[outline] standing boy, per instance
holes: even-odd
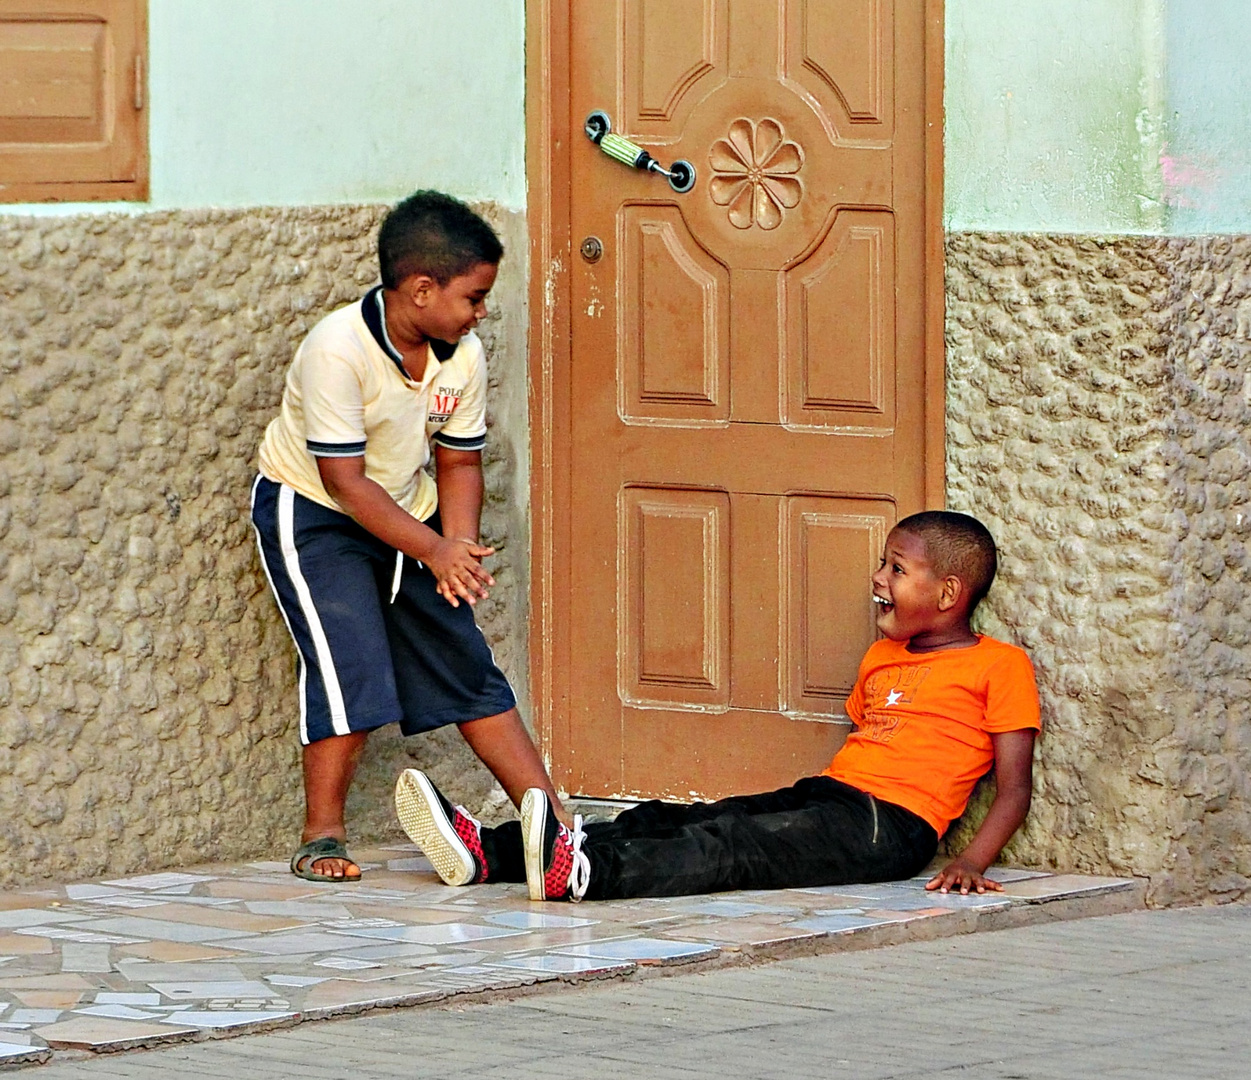
[[[525,790],[538,787],[559,808],[551,782],[515,707],[515,697],[475,622],[472,608],[495,582],[480,561],[495,550],[479,543],[487,380],[483,347],[472,330],[482,318],[504,249],[490,226],[461,202],[437,192],[420,191],[396,206],[383,221],[377,241],[382,285],[319,322],[303,341],[287,374],[280,413],[264,433],[251,510],[265,571],[297,648],[306,817],[301,845],[290,862],[293,873],[313,881],[359,880],[360,870],[347,854],[343,805],[369,730],[398,720],[406,736],[453,723],[516,804]],[[426,473],[433,442],[438,482]]]
[[[615,821],[568,828],[556,818],[549,794],[537,788],[524,793],[520,823],[479,830],[474,845],[492,880],[527,880],[532,900],[573,900],[675,895],[737,889],[804,887],[905,879],[925,868],[950,822],[961,815],[977,779],[994,767],[997,787],[993,804],[970,844],[929,881],[926,888],[967,892],[1001,888],[984,873],[1028,814],[1031,792],[1032,753],[1040,716],[1032,665],[1021,649],[972,632],[969,617],[992,583],[996,567],[996,547],[986,527],[967,515],[933,510],[906,518],[891,531],[871,587],[883,638],[868,649],[845,709],[856,727],[824,773],[778,791],[690,805],[649,802],[622,813]],[[437,868],[451,863],[458,850],[443,827],[415,836]],[[431,817],[439,822],[460,813],[434,792]]]

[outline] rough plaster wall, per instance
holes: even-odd
[[[284,853],[294,840],[302,813],[292,646],[259,570],[246,512],[257,442],[278,403],[284,370],[300,337],[321,315],[356,298],[377,277],[371,249],[380,207],[338,207],[0,220],[0,735],[6,781],[0,788],[0,883],[128,872],[214,858]],[[500,586],[480,617],[504,669],[525,686],[526,507],[510,494],[525,491],[524,222],[485,206],[512,253],[497,285],[496,315],[482,330],[493,356],[491,409],[497,422],[488,453],[485,535],[502,549],[494,566]],[[372,740],[349,809],[349,827],[357,838],[391,833],[390,788],[398,768],[416,756],[471,805],[492,804],[491,782],[452,732],[407,741],[390,731]]]
[[[1251,415],[1244,392],[1251,310],[1246,241],[957,234],[948,239],[948,505],[974,513],[989,524],[1004,549],[999,579],[980,616],[983,629],[1026,646],[1038,670],[1045,729],[1037,754],[1034,806],[1029,821],[1008,849],[1008,858],[1067,869],[1150,875],[1154,902],[1234,897],[1246,886],[1251,849],[1246,795],[1251,607],[1242,596],[1248,561],[1240,537],[1251,531],[1247,484],[1251,455],[1244,431]],[[950,842],[961,846],[991,794],[983,791]]]
[[[1165,240],[1157,251],[1168,280],[1161,309],[1168,314],[1167,356],[1172,382],[1172,417],[1163,451],[1170,473],[1169,500],[1173,547],[1170,558],[1173,623],[1166,666],[1176,688],[1173,731],[1160,743],[1147,767],[1149,778],[1168,787],[1173,797],[1170,815],[1159,824],[1168,844],[1167,858],[1156,883],[1161,900],[1243,897],[1251,884],[1251,688],[1251,564],[1246,544],[1251,528],[1251,236]]]

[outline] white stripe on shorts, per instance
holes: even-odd
[[[271,569],[266,559],[259,529],[254,525],[259,557],[278,608],[298,654],[299,648],[287,612],[281,601],[273,580]],[[308,745],[307,720],[307,705],[305,691],[307,665],[302,661],[298,664],[299,674],[298,694],[300,705],[300,721],[299,730],[301,744]],[[254,521],[256,493],[263,476],[259,473],[251,489],[250,507]]]
[[[295,589],[312,638],[322,674],[334,733],[338,735],[350,734],[342,693],[330,647],[306,581],[300,568],[298,554],[294,541],[294,489],[284,484],[280,488],[278,507],[279,539],[286,569]],[[303,680],[301,688],[302,742],[308,741],[304,718],[306,709]]]

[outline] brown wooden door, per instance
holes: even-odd
[[[546,549],[535,564],[551,590],[540,610],[549,743],[557,782],[578,795],[690,798],[777,786],[823,768],[846,733],[841,707],[874,630],[868,579],[893,520],[941,497],[941,338],[934,333],[942,295],[936,205],[941,123],[933,87],[942,21],[920,0],[618,0],[617,4],[576,2],[568,7],[569,87],[565,131],[570,201],[553,200],[567,220],[567,364],[555,371],[566,406],[549,441],[554,460]],[[596,109],[663,163],[687,158],[699,173],[694,190],[677,195],[659,175],[631,170],[603,154],[582,132],[583,118]],[[586,236],[601,240],[603,257],[589,262],[577,250]]]

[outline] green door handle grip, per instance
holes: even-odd
[[[672,189],[679,194],[689,192],[695,185],[696,171],[693,165],[685,160],[677,160],[667,169],[651,156],[648,151],[620,135],[612,132],[610,118],[604,111],[596,110],[588,115],[584,124],[586,135],[608,156],[632,168],[658,173],[666,177]]]

